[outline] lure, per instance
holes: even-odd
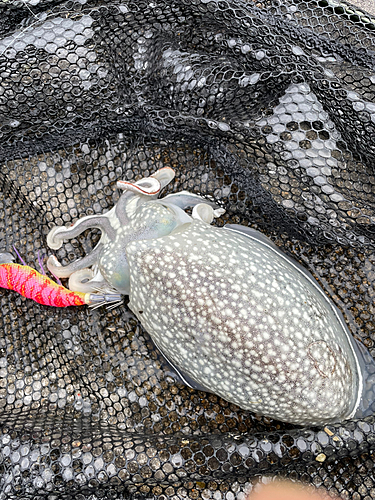
[[[8,253],[0,253],[0,287],[12,290],[19,293],[23,296],[41,304],[57,307],[77,306],[86,305],[100,305],[107,302],[113,302],[117,303],[121,298],[118,294],[110,294],[104,295],[71,291],[62,285],[55,282],[47,276],[39,272],[27,265],[22,265],[13,263],[13,256]]]

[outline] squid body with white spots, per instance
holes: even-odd
[[[119,181],[117,186],[124,191],[117,205],[107,214],[84,217],[69,228],[56,227],[49,233],[47,241],[51,248],[58,249],[65,239],[73,238],[89,227],[101,228],[103,234],[96,248],[86,257],[63,267],[55,257],[50,257],[47,266],[56,276],[69,278],[69,287],[76,291],[92,292],[101,289],[104,293],[119,292],[130,297],[129,307],[141,322],[159,349],[188,385],[214,393],[246,410],[298,425],[320,425],[369,415],[374,401],[373,384],[375,364],[367,350],[352,337],[339,311],[321,289],[314,278],[296,262],[285,255],[269,240],[259,232],[243,226],[231,225],[220,228],[210,225],[223,211],[199,196],[185,191],[157,199],[161,189],[173,179],[175,173],[169,167],[134,183]],[[184,211],[188,207],[194,207],[191,216]]]

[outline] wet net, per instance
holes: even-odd
[[[375,25],[372,17],[342,1],[264,0],[180,0],[116,1],[0,0],[0,251],[13,252],[13,244],[27,263],[36,269],[47,254],[46,235],[54,225],[68,225],[85,215],[106,213],[118,200],[117,179],[136,180],[168,165],[175,169],[177,176],[167,191],[189,190],[215,200],[227,210],[216,224],[239,223],[257,228],[312,272],[343,313],[352,333],[375,355],[375,244]],[[345,499],[364,500],[375,498],[375,421],[373,417],[320,428],[301,429],[246,412],[214,395],[190,389],[179,382],[146,333],[124,305],[113,310],[78,308],[57,309],[39,305],[13,292],[0,289],[0,412],[1,432],[0,499],[48,499],[244,499],[255,483],[280,475],[324,487]],[[101,234],[90,229],[55,252],[64,265],[86,254],[96,245]]]

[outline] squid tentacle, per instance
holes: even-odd
[[[59,226],[52,229],[47,236],[47,243],[50,248],[54,250],[61,248],[64,239],[71,239],[76,237],[87,229],[97,228],[106,234],[110,240],[114,240],[116,236],[116,230],[113,228],[109,219],[106,215],[93,215],[84,217],[75,222],[71,227],[67,228],[63,226]]]
[[[103,277],[99,270],[95,273],[92,269],[86,268],[75,272],[70,276],[69,281],[69,289],[87,293],[93,292],[100,288],[102,294],[104,289],[108,288],[108,284]]]
[[[73,273],[91,266],[95,264],[98,261],[103,245],[99,243],[91,252],[82,258],[69,264],[65,266],[61,265],[55,256],[50,256],[47,261],[47,267],[50,272],[55,276],[59,278],[66,278],[70,277]]]
[[[201,196],[197,194],[190,192],[185,190],[178,193],[173,193],[164,197],[159,201],[171,203],[177,206],[182,209],[191,208],[197,205],[197,204],[204,203],[211,206],[216,209],[220,207],[216,203]]]

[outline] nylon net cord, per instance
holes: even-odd
[[[38,255],[50,255],[45,238],[52,226],[69,225],[82,216],[107,212],[118,200],[116,180],[134,181],[168,165],[177,173],[167,192],[192,191],[215,200],[227,210],[216,224],[239,223],[259,229],[283,250],[310,270],[344,315],[352,334],[374,354],[375,237],[375,128],[374,17],[344,1],[234,1],[195,0],[109,1],[1,0],[0,5],[0,251],[12,251],[13,244],[28,264],[38,270]],[[164,498],[243,499],[255,484],[279,475],[321,487],[345,499],[368,500],[375,498],[374,467],[375,418],[304,429],[248,413],[214,395],[187,388],[180,382],[125,305],[112,310],[80,308],[59,309],[42,306],[1,288],[0,343],[1,499],[101,499]],[[55,252],[64,265],[88,253],[97,243],[101,234],[90,229]]]

